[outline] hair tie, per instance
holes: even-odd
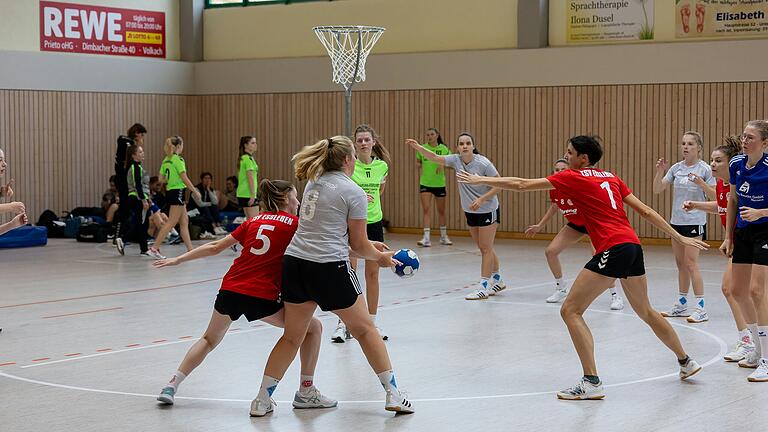
[[[331,138],[327,138],[328,146],[329,150],[332,147],[333,143],[333,139]]]

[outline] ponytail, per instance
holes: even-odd
[[[300,151],[293,156],[292,161],[294,165],[295,174],[298,180],[315,180],[327,172],[340,170],[344,164],[347,157],[354,155],[354,148],[351,140],[345,136],[334,136],[334,137],[321,140],[310,146],[306,146]]]

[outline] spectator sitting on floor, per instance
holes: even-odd
[[[213,189],[213,178],[211,172],[203,172],[200,176],[200,182],[196,186],[201,195],[199,200],[193,196],[187,205],[187,210],[191,211],[197,208],[200,214],[198,219],[202,224],[204,232],[220,235],[227,234],[226,230],[220,227],[219,223],[220,217],[219,212],[217,192]],[[201,239],[206,239],[202,235]]]

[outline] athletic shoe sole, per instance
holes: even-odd
[[[400,406],[388,406],[384,408],[386,411],[395,412],[399,414],[413,414],[415,411],[411,409],[402,407]]]
[[[685,318],[690,317],[690,314],[675,314],[675,315],[667,313],[668,312],[661,312],[661,315],[666,318]]]
[[[685,380],[692,377],[700,372],[703,368],[704,367],[698,366],[700,367],[689,374],[685,376],[680,376],[681,381],[682,380]]]
[[[296,409],[324,409],[337,407],[338,403],[339,402],[337,402],[332,405],[320,405],[308,403],[298,403],[294,401],[292,406]]]
[[[736,358],[734,357],[724,357],[724,361],[729,363],[738,362],[744,359],[745,357]]]
[[[757,364],[753,365],[747,365],[740,363],[739,362],[739,367],[744,368],[751,369],[755,369],[757,368]]]
[[[160,395],[156,400],[166,405],[174,405],[174,400],[170,398],[165,395]]]
[[[557,398],[561,400],[601,400],[605,398],[605,395],[598,395],[587,397],[569,397],[558,394]]]
[[[707,318],[700,320],[693,319],[692,317],[688,317],[687,320],[688,323],[699,323],[708,321],[709,319]]]

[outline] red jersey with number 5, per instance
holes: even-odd
[[[556,205],[566,219],[573,224],[580,226],[584,226],[584,221],[575,205],[573,201],[558,190],[554,189],[549,191],[549,196],[552,203]]]
[[[594,168],[588,168],[579,170],[569,169],[553,175],[547,178],[557,191],[571,198],[579,212],[597,253],[601,253],[613,246],[624,243],[640,244],[638,237],[629,222],[623,207],[623,199],[632,193],[623,181],[612,173]]]
[[[243,249],[224,277],[220,289],[269,300],[278,300],[280,291],[282,272],[282,261],[284,253],[298,227],[298,217],[281,211],[277,213],[265,212],[247,220],[236,229],[231,235],[239,242]]]

